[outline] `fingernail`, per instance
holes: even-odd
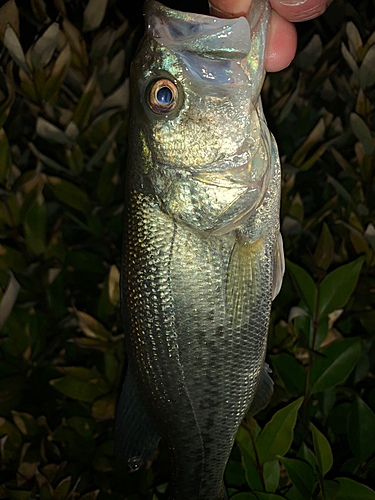
[[[212,5],[213,4],[209,1],[208,0],[210,16],[211,15],[220,18],[229,18],[227,19],[239,17],[241,15],[246,15],[242,12],[238,13],[232,13],[223,11],[216,7]]]
[[[290,6],[299,6],[305,4],[307,0],[279,0],[279,3],[283,5]]]
[[[225,13],[216,7],[212,5],[212,4],[209,0],[208,2],[209,6],[209,10],[210,14],[211,15],[215,17],[224,18],[226,17],[226,13]]]

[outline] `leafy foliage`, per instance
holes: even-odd
[[[134,474],[113,458],[114,410],[124,372],[123,339],[119,291],[123,175],[126,152],[129,64],[137,44],[139,18],[116,0],[63,1],[32,0],[27,4],[9,0],[0,9],[0,233],[0,345],[2,360],[0,367],[0,499],[166,499],[168,486],[167,454],[163,442],[149,464]],[[375,499],[375,394],[374,369],[375,211],[374,172],[375,38],[374,5],[336,0],[322,19],[302,26],[298,56],[289,69],[266,78],[263,98],[271,127],[277,139],[283,160],[282,227],[288,268],[281,292],[274,303],[269,340],[268,360],[273,369],[276,389],[270,406],[255,418],[244,419],[224,477],[233,500],[322,500]]]

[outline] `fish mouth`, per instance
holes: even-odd
[[[210,59],[232,59],[239,60],[245,58],[250,50],[250,31],[248,23],[244,17],[225,19],[207,15],[179,11],[171,9],[155,1],[147,1],[144,8],[146,20],[146,30],[162,44],[173,50],[178,47],[179,51],[186,50]]]
[[[268,188],[270,180],[270,160],[267,158],[259,162],[258,155],[253,156],[248,153],[242,153],[236,156],[236,162],[233,161],[233,157],[199,166],[199,171],[194,171],[181,165],[173,165],[172,169],[167,166],[159,166],[153,179],[153,184],[155,192],[163,207],[163,211],[170,214],[177,220],[209,236],[220,236],[228,233],[245,222],[254,212],[261,203]]]
[[[270,161],[270,156],[266,154],[260,155],[258,150],[262,149],[261,144],[254,152],[254,145],[249,152],[249,144],[245,144],[236,153],[231,156],[224,156],[217,158],[213,161],[188,167],[180,164],[171,164],[167,162],[157,165],[165,171],[181,171],[190,176],[192,180],[201,182],[208,185],[215,186],[219,188],[236,189],[242,188],[246,190],[258,190],[260,185],[264,183],[264,177],[269,169]]]

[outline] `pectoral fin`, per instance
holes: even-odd
[[[254,398],[249,408],[248,413],[249,416],[253,416],[267,406],[272,396],[273,392],[273,388],[274,384],[272,379],[269,374],[271,371],[267,363],[264,363],[260,382]]]
[[[284,254],[283,241],[281,233],[279,232],[276,240],[274,254],[274,264],[273,279],[272,298],[273,301],[281,289],[285,269],[285,261]]]
[[[114,450],[117,457],[126,461],[131,469],[138,469],[156,448],[160,440],[160,438],[145,410],[140,399],[132,377],[131,371],[128,368],[117,409],[114,436]]]
[[[264,242],[262,236],[252,243],[247,242],[239,233],[234,244],[228,266],[226,288],[226,300],[228,316],[232,322],[233,327],[239,323],[248,321],[248,318],[251,313],[251,308],[257,293],[257,276],[261,276],[260,259],[261,253],[262,255]]]

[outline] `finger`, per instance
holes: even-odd
[[[298,22],[313,19],[324,13],[326,9],[331,2],[331,0],[270,0],[272,7],[285,19],[291,22]]]
[[[295,55],[297,44],[297,37],[294,25],[284,19],[273,10],[271,14],[270,24],[268,28],[265,57],[265,70],[268,72],[274,72],[279,71],[289,66]],[[246,14],[250,8],[251,0],[212,0],[210,4],[210,10],[211,14],[220,17],[237,17]]]
[[[293,24],[287,21],[274,11],[272,11],[270,23],[267,34],[265,57],[265,70],[268,72],[275,72],[280,71],[289,66],[295,55],[297,47],[297,35],[295,27]]]
[[[246,15],[250,7],[251,0],[209,0],[210,11],[211,15],[218,17],[239,17],[242,15]]]

